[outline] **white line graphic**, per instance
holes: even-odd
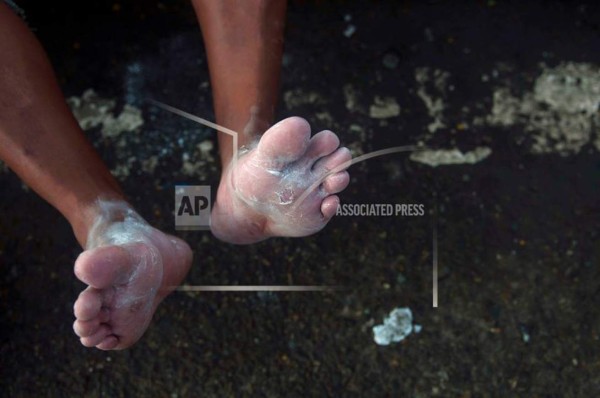
[[[176,290],[188,292],[310,292],[329,291],[342,290],[345,288],[338,286],[303,285],[187,285],[177,287]]]
[[[437,230],[437,209],[438,208],[434,209],[433,224],[433,248],[432,246],[433,254],[433,261],[432,290],[432,302],[433,308],[438,308],[438,253]]]

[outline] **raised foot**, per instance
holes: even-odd
[[[88,286],[79,296],[74,306],[75,318],[74,329],[84,346],[107,350],[127,348],[137,341],[145,332],[160,301],[180,283],[187,273],[191,264],[192,254],[188,245],[180,239],[163,233],[145,223],[141,217],[125,205],[112,202],[103,204],[105,208],[90,235],[86,249],[77,259],[75,265],[75,275]]]
[[[224,171],[218,191],[216,202],[211,215],[211,229],[214,235],[223,240],[233,243],[252,243],[274,236],[300,237],[312,234],[322,229],[335,214],[340,200],[336,194],[342,191],[349,184],[349,174],[343,169],[350,164],[351,154],[347,148],[339,147],[339,138],[332,131],[322,131],[311,138],[310,126],[304,119],[293,117],[284,120],[268,129],[255,146],[243,154]],[[305,195],[305,191],[320,181],[317,186]],[[338,171],[328,176],[333,169]],[[302,195],[305,199],[297,201]]]

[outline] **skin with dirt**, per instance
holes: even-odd
[[[139,213],[156,227],[186,239],[196,254],[186,285],[340,285],[347,289],[325,292],[258,293],[176,292],[163,302],[145,336],[133,348],[115,353],[82,348],[72,330],[72,305],[83,285],[74,278],[72,265],[80,250],[65,219],[0,166],[0,391],[9,396],[415,396],[593,396],[600,388],[600,166],[598,118],[599,5],[528,2],[520,6],[491,1],[454,5],[443,3],[356,2],[340,4],[291,2],[288,14],[279,119],[291,115],[306,117],[316,131],[329,128],[357,155],[388,147],[421,144],[453,154],[487,153],[470,163],[431,166],[404,153],[380,157],[352,166],[350,187],[341,196],[342,203],[425,204],[426,216],[337,217],[316,236],[299,239],[275,239],[249,246],[233,246],[215,240],[208,232],[174,231],[174,184],[218,184],[216,133],[151,105],[152,98],[214,121],[205,55],[194,14],[188,2],[97,2],[75,5],[21,1],[27,20],[47,50],[66,96],[103,104],[100,116],[79,105],[88,122],[86,133],[119,180]],[[384,347],[375,344],[372,330],[396,307],[409,307],[421,331]],[[432,308],[432,212],[437,214],[439,273],[439,308]]]

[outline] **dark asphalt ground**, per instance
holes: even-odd
[[[461,2],[292,2],[289,11],[282,93],[317,93],[320,99],[290,108],[282,101],[279,117],[295,114],[307,118],[316,129],[333,128],[344,142],[365,152],[426,139],[428,145],[460,148],[491,147],[492,155],[478,164],[430,167],[396,154],[353,167],[351,187],[341,196],[344,203],[424,203],[429,214],[424,217],[339,217],[315,237],[277,240],[241,247],[220,243],[205,232],[176,232],[190,243],[196,254],[187,284],[321,284],[346,286],[347,290],[323,293],[174,293],[161,305],[148,332],[134,348],[120,352],[104,352],[82,348],[72,331],[72,305],[83,286],[72,274],[72,265],[80,250],[67,224],[58,213],[28,189],[10,172],[0,173],[0,395],[20,397],[56,396],[123,397],[251,396],[528,397],[594,397],[600,393],[600,153],[591,143],[572,156],[530,154],[526,127],[472,126],[465,133],[456,128],[463,118],[490,114],[493,87],[507,83],[516,94],[530,91],[543,62],[550,67],[565,62],[600,64],[599,6],[567,2],[507,2],[501,0]],[[143,216],[156,226],[173,233],[173,185],[179,183],[218,183],[218,171],[209,161],[199,178],[182,173],[182,154],[205,139],[215,140],[212,132],[154,108],[144,100],[152,97],[212,120],[206,61],[193,11],[187,2],[96,2],[79,6],[22,1],[28,20],[48,52],[67,97],[92,87],[99,95],[141,107],[146,122],[136,138],[123,147],[94,130],[86,132],[111,169],[127,162],[131,173],[122,179],[124,189]],[[447,126],[431,136],[425,132],[431,119],[416,92],[415,69],[423,66],[447,71],[454,90],[443,95]],[[371,331],[395,307],[409,306],[423,330],[394,345],[376,346]],[[375,96],[395,96],[402,114],[383,123],[368,116],[368,107]],[[432,308],[432,225],[436,208],[439,239],[439,309]],[[344,85],[352,84],[360,96],[353,112],[345,106]],[[153,173],[140,171],[139,162],[164,150]],[[397,64],[385,66],[382,61],[386,54],[396,57]],[[351,22],[357,30],[349,39],[342,33]],[[492,75],[501,68],[496,80],[482,81],[482,74]],[[591,134],[600,138],[597,124]]]

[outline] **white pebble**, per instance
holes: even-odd
[[[422,329],[421,325],[413,325],[413,320],[412,311],[406,307],[401,307],[393,310],[384,320],[382,325],[377,325],[373,327],[374,341],[379,345],[387,345],[401,341],[414,331],[415,333],[419,333]]]

